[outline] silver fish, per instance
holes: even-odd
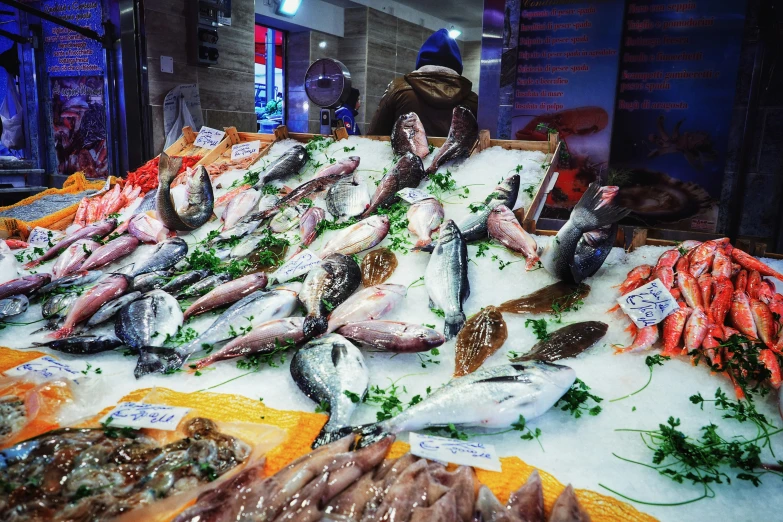
[[[48,297],[42,304],[41,313],[43,318],[51,320],[64,317],[69,313],[75,302],[78,298],[80,294],[73,292],[69,292],[67,293],[55,294]]]
[[[171,295],[160,290],[154,290],[122,307],[115,317],[115,334],[124,344],[137,351],[149,346],[162,346],[168,337],[173,337],[183,323],[183,315],[178,303]]]
[[[351,157],[355,159],[355,162],[349,162],[349,167],[336,169],[335,171],[324,175],[319,175],[295,188],[281,199],[276,206],[259,214],[263,218],[268,217],[279,211],[282,207],[294,205],[304,198],[312,194],[320,192],[330,187],[340,180],[350,176],[355,169],[359,161],[358,157]],[[352,164],[354,168],[349,168]],[[342,166],[340,163],[336,165]]]
[[[112,240],[95,250],[85,261],[80,268],[80,270],[90,270],[103,267],[116,261],[132,253],[139,246],[140,242],[137,238],[129,235],[123,235]]]
[[[212,246],[231,239],[234,238],[241,238],[255,231],[261,224],[260,219],[255,221],[242,221],[231,228],[223,231],[208,243]]]
[[[504,180],[500,185],[498,185],[485,199],[484,203],[478,211],[469,215],[459,224],[459,228],[462,233],[465,240],[469,242],[486,239],[488,236],[487,222],[490,214],[493,209],[500,205],[504,205],[510,209],[513,207],[517,199],[520,185],[520,177],[517,173]]]
[[[430,153],[427,139],[423,124],[416,113],[412,112],[400,116],[395,123],[391,133],[391,143],[394,154],[398,156],[402,156],[410,152],[423,159]]]
[[[171,278],[171,273],[168,271],[155,271],[153,272],[148,272],[137,276],[133,278],[132,289],[139,292],[144,293],[148,292],[152,290],[162,288]]]
[[[193,174],[188,177],[187,187],[188,195],[187,206],[181,213],[176,209],[170,192],[172,183],[178,174],[182,162],[181,158],[170,158],[164,151],[160,154],[159,167],[159,185],[156,197],[156,209],[159,220],[171,230],[189,231],[194,230],[207,222],[212,215],[215,200],[211,181],[207,172],[203,166],[199,166]]]
[[[307,151],[303,145],[295,145],[286,151],[267,168],[254,188],[260,190],[264,184],[277,180],[285,180],[298,174],[309,158]]]
[[[24,295],[16,295],[0,300],[0,320],[22,314],[29,308],[29,299]]]
[[[165,240],[157,244],[153,250],[142,260],[133,264],[129,272],[129,276],[133,277],[150,272],[167,270],[175,265],[186,256],[188,249],[187,243],[181,237],[174,237]]]
[[[34,268],[43,262],[58,256],[62,250],[70,246],[77,241],[83,239],[99,239],[104,237],[117,227],[117,221],[114,219],[107,219],[87,226],[80,229],[60,241],[51,248],[42,256],[36,260],[28,263],[23,267],[26,269]]]
[[[267,292],[257,291],[236,302],[215,320],[212,325],[194,340],[187,344],[176,348],[163,348],[155,350],[143,350],[136,368],[137,375],[177,369],[182,367],[190,356],[205,345],[211,345],[229,339],[236,332],[248,328],[252,329],[270,320],[288,317],[296,311],[299,302],[297,298],[302,283],[291,283],[272,287]]]
[[[328,327],[327,314],[344,302],[361,285],[361,272],[357,263],[351,258],[342,254],[332,254],[324,259],[322,264],[309,272],[302,286],[300,300],[304,305],[308,313],[303,326],[305,334],[308,338],[326,332]]]
[[[360,350],[344,337],[336,334],[329,334],[308,343],[298,351],[291,360],[290,371],[295,383],[309,398],[318,404],[325,403],[329,404],[330,418],[314,442],[314,447],[329,443],[344,435],[340,430],[349,425],[351,417],[357,405],[356,397],[363,399],[366,394],[369,381],[369,373]]]
[[[204,279],[212,273],[207,270],[193,270],[184,273],[171,279],[168,283],[161,287],[161,289],[173,295],[185,288]]]
[[[155,210],[156,206],[156,201],[157,193],[158,189],[156,188],[146,193],[138,207],[133,211],[132,216],[134,216],[146,212],[150,210]]]
[[[431,174],[437,171],[438,168],[448,162],[467,157],[470,153],[478,140],[478,125],[474,115],[470,110],[463,106],[454,107],[450,130],[446,142],[441,146],[426,173]]]
[[[375,349],[398,353],[406,353],[428,351],[445,343],[445,337],[435,330],[418,324],[379,320],[352,322],[336,330],[337,333],[361,345]]]
[[[69,246],[60,254],[52,268],[52,273],[55,278],[60,278],[70,274],[79,269],[94,250],[98,249],[101,245],[97,242],[90,239],[82,239]]]
[[[223,228],[224,231],[232,228],[253,209],[254,209],[261,196],[260,192],[251,188],[240,193],[231,199],[225,208],[221,217],[224,223]]]
[[[398,199],[397,192],[404,188],[413,188],[417,187],[425,177],[425,173],[421,158],[409,152],[399,159],[392,169],[384,175],[377,187],[372,197],[369,205],[362,215],[364,217],[368,217],[380,207],[388,206]]]
[[[618,187],[602,187],[597,183],[592,183],[572,211],[569,221],[560,229],[555,237],[547,245],[541,255],[541,262],[548,272],[559,279],[568,282],[579,283],[598,269],[605,258],[605,249],[594,249],[594,256],[604,256],[600,263],[593,263],[582,254],[577,265],[576,252],[585,234],[602,228],[617,222],[628,214],[630,210],[616,205],[612,201],[619,191]],[[589,246],[592,239],[585,239]],[[582,249],[581,254],[590,253]],[[586,246],[583,241],[581,249]]]
[[[41,295],[49,293],[59,288],[68,288],[76,286],[83,286],[94,282],[103,276],[103,272],[98,270],[92,271],[82,270],[71,274],[55,279],[50,283],[40,288],[36,293],[37,295]]]
[[[431,233],[439,228],[444,218],[444,210],[442,205],[436,198],[427,198],[411,205],[408,210],[406,216],[408,220],[408,230],[419,238],[415,244],[413,248],[420,249],[432,243]]]
[[[459,427],[509,428],[522,415],[528,422],[542,415],[552,407],[572,385],[577,377],[575,371],[569,367],[539,362],[532,362],[523,364],[507,364],[481,368],[471,374],[453,379],[435,391],[421,402],[405,410],[395,417],[360,428],[361,434],[370,435],[370,443],[378,434],[395,434],[405,431],[419,431],[426,428],[453,425]]]
[[[233,279],[231,275],[227,273],[219,273],[221,274],[208,275],[180,292],[175,296],[179,299],[201,296],[222,284]],[[166,290],[164,286],[163,290]]]
[[[445,315],[444,333],[447,340],[456,336],[462,328],[466,319],[462,307],[470,292],[468,272],[467,245],[459,230],[452,220],[447,220],[441,228],[441,233],[435,245],[424,274],[424,281],[430,300],[430,308],[436,308],[442,310]]]
[[[110,319],[115,316],[117,312],[128,304],[141,298],[142,293],[138,291],[134,291],[107,302],[87,321],[87,326],[91,327],[102,323]]]
[[[326,197],[327,209],[334,218],[339,221],[361,215],[369,206],[371,198],[371,194],[366,183],[362,182],[357,176],[352,176],[341,179],[329,188]]]
[[[321,258],[325,258],[335,253],[349,255],[358,253],[371,248],[378,244],[385,238],[389,231],[390,223],[388,216],[382,215],[375,215],[364,219],[344,229],[337,231],[326,244],[320,254]]]
[[[43,343],[32,343],[36,346],[45,346],[50,349],[64,353],[75,355],[90,355],[114,349],[122,345],[122,341],[112,334],[110,335],[91,335],[75,336]]]
[[[376,320],[382,318],[398,305],[406,297],[407,287],[403,285],[386,283],[366,288],[352,295],[348,299],[333,310],[329,318],[328,332],[331,332],[344,325],[360,321]]]

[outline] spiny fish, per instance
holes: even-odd
[[[199,280],[178,293],[176,297],[180,299],[195,297],[203,295],[222,284],[233,279],[232,275],[226,272],[217,274],[209,275]],[[167,291],[164,286],[163,290]]]
[[[388,233],[390,225],[388,217],[384,215],[374,215],[360,221],[344,229],[337,231],[333,236],[326,244],[320,254],[323,259],[335,253],[349,255],[361,252],[375,246],[383,240]]]
[[[448,162],[463,158],[468,156],[478,140],[478,124],[472,112],[464,106],[459,106],[454,108],[449,133],[445,143],[441,146],[427,170],[427,174],[431,174],[437,171],[439,167]]]
[[[504,205],[499,205],[490,212],[487,222],[487,228],[489,237],[498,241],[510,250],[523,254],[526,259],[526,270],[532,270],[538,263],[538,248],[535,239],[522,228],[513,212]]]
[[[372,197],[368,207],[361,216],[367,217],[374,213],[379,207],[384,207],[390,205],[398,198],[397,192],[405,188],[413,188],[417,187],[425,177],[425,173],[421,158],[409,152],[399,159],[392,169],[384,175],[377,187]]]
[[[84,335],[82,336],[76,336],[63,339],[55,340],[45,343],[32,343],[36,346],[44,346],[53,350],[74,355],[90,355],[114,349],[122,345],[124,343],[113,335]]]
[[[508,336],[507,326],[500,312],[494,306],[487,306],[468,320],[457,336],[455,347],[455,366],[454,377],[460,377],[475,371],[504,344]]]
[[[150,373],[171,371],[181,368],[192,354],[199,350],[235,336],[237,331],[251,330],[268,321],[287,317],[294,313],[299,303],[297,296],[301,288],[302,283],[290,283],[282,285],[277,285],[264,292],[257,291],[236,302],[224,312],[202,333],[195,339],[184,345],[172,348],[167,347],[143,349],[136,368],[136,374],[141,375]]]
[[[481,368],[471,374],[453,379],[435,391],[421,402],[410,407],[394,417],[371,425],[360,427],[357,431],[366,437],[359,443],[374,442],[379,434],[395,434],[407,431],[418,431],[430,427],[443,427],[451,425],[459,427],[507,428],[519,420],[521,414],[528,422],[542,415],[551,408],[574,383],[577,374],[569,367],[535,361],[525,363],[505,364]]]
[[[424,281],[430,300],[430,308],[436,308],[442,310],[445,315],[444,333],[447,340],[456,336],[463,327],[465,320],[465,315],[462,308],[470,293],[468,274],[467,246],[459,230],[452,220],[447,220],[441,228],[441,233],[435,245],[424,274]]]
[[[298,174],[309,158],[307,151],[303,145],[294,145],[273,162],[264,172],[259,181],[253,188],[260,190],[264,184],[274,181],[279,180],[283,181]]]
[[[159,243],[156,246],[146,257],[138,262],[134,263],[129,271],[129,275],[133,277],[150,272],[166,270],[170,269],[186,256],[188,249],[187,243],[181,237],[173,237]]]
[[[117,222],[115,219],[108,219],[103,221],[97,222],[80,229],[60,241],[52,247],[39,258],[34,261],[28,263],[23,267],[28,270],[37,266],[43,262],[58,256],[62,250],[70,246],[77,241],[84,239],[88,239],[103,238],[110,232],[116,228]]]
[[[89,239],[84,239],[75,242],[69,246],[60,254],[52,268],[52,273],[55,278],[60,278],[70,274],[80,269],[85,260],[91,255],[93,251],[100,247],[100,243]]]
[[[110,319],[115,316],[117,312],[128,304],[142,297],[142,293],[138,291],[133,291],[121,296],[106,303],[88,320],[87,325],[91,327],[102,323]]]
[[[261,196],[260,192],[251,188],[243,192],[232,198],[224,210],[221,217],[223,221],[223,231],[229,230],[239,223],[242,218],[243,218],[255,208]]]
[[[158,243],[166,239],[170,231],[162,222],[152,215],[154,211],[149,211],[137,215],[129,220],[128,229],[129,234],[145,243]]]
[[[362,284],[366,287],[377,285],[386,281],[394,272],[398,266],[398,262],[395,254],[390,250],[386,248],[380,248],[370,252],[364,256],[360,265],[362,276]]]
[[[408,210],[406,216],[408,220],[408,230],[419,238],[413,248],[420,249],[431,244],[432,240],[431,236],[433,231],[437,230],[440,226],[444,217],[444,210],[442,205],[436,198],[427,198],[411,205]]]
[[[187,207],[180,212],[176,209],[170,192],[172,183],[176,177],[181,166],[182,158],[170,158],[164,151],[160,154],[159,167],[159,185],[156,197],[156,209],[159,220],[171,230],[189,231],[194,230],[207,222],[213,213],[214,195],[209,175],[203,166],[199,166],[194,173],[188,176],[187,187]]]
[[[22,295],[29,296],[42,287],[50,283],[52,278],[50,274],[41,273],[37,274],[29,275],[14,279],[0,285],[0,300],[17,295]]]
[[[17,295],[9,297],[0,300],[0,320],[19,315],[25,312],[29,306],[29,299],[24,295]]]
[[[345,434],[340,430],[348,425],[358,402],[355,398],[363,399],[366,395],[369,382],[369,373],[360,350],[341,335],[331,333],[312,341],[296,352],[291,361],[290,370],[295,383],[305,394],[317,404],[325,403],[329,405],[329,420],[313,443],[314,448],[328,443]]]
[[[163,345],[167,339],[175,336],[183,322],[183,314],[176,300],[169,294],[160,290],[155,290],[148,293],[139,299],[131,302],[120,309],[115,318],[115,334],[125,344],[137,352],[144,348]]]
[[[324,259],[320,265],[309,272],[303,284],[299,298],[308,312],[303,326],[306,337],[310,337],[326,332],[328,327],[327,315],[346,300],[358,287],[361,282],[361,273],[359,267],[354,260],[344,254],[332,254]]]
[[[504,179],[502,183],[495,188],[485,199],[479,210],[466,216],[459,224],[459,228],[462,233],[465,240],[469,242],[486,239],[488,236],[488,220],[492,210],[501,205],[503,205],[512,210],[517,199],[520,185],[520,177],[517,173],[508,178]]]
[[[394,154],[398,156],[402,156],[409,152],[423,159],[430,153],[429,146],[424,128],[417,114],[413,112],[399,116],[397,119],[391,133],[391,143]]]
[[[428,351],[445,343],[445,337],[435,330],[418,324],[379,320],[352,322],[336,330],[337,333],[363,346],[398,353],[406,353]]]
[[[596,321],[587,321],[569,325],[552,332],[547,339],[541,340],[526,353],[512,360],[514,362],[520,362],[532,360],[537,360],[545,362],[554,362],[566,358],[574,357],[582,353],[603,338],[608,329],[608,324]]]
[[[316,177],[302,184],[295,188],[280,200],[276,206],[264,212],[259,213],[262,218],[266,218],[276,213],[282,207],[296,204],[304,198],[312,194],[325,190],[342,179],[351,177],[355,167],[350,169],[341,169],[330,174]],[[352,157],[356,159],[355,164],[358,165],[358,157]]]
[[[570,308],[590,294],[590,286],[586,284],[575,285],[559,281],[522,297],[502,303],[498,308],[502,312],[506,313],[525,314],[556,313],[555,307],[561,311]]]
[[[348,174],[354,172],[359,165],[360,161],[360,157],[356,156],[348,156],[350,157],[343,158],[334,163],[327,165],[316,173],[315,178],[326,177],[335,174]]]
[[[70,288],[76,286],[82,286],[87,285],[96,281],[103,276],[103,272],[97,270],[93,271],[82,270],[53,280],[49,284],[45,285],[36,291],[37,296],[49,293],[59,288]]]
[[[132,281],[128,276],[120,274],[112,274],[77,299],[68,315],[62,328],[51,334],[51,337],[58,339],[71,336],[76,325],[85,322],[106,303],[126,293],[130,287]]]
[[[355,174],[354,176],[342,178],[332,185],[329,189],[326,196],[326,201],[327,209],[334,218],[339,221],[361,215],[368,207],[370,203],[371,197],[367,184],[361,181]]]
[[[80,269],[83,270],[90,270],[100,268],[120,259],[132,253],[138,247],[140,243],[138,239],[129,235],[124,235],[110,241],[97,249],[85,260]]]
[[[184,313],[184,317],[186,320],[193,316],[198,315],[217,308],[229,305],[256,291],[265,288],[267,283],[267,276],[263,273],[256,273],[241,277],[218,286],[194,302]]]
[[[328,330],[330,332],[343,325],[359,321],[375,320],[383,317],[405,298],[408,289],[404,285],[392,284],[381,284],[372,287],[368,287],[354,294],[334,309],[329,317]]]
[[[249,333],[235,338],[219,350],[200,360],[196,364],[196,368],[201,369],[217,362],[245,356],[270,353],[293,344],[297,344],[305,339],[303,328],[303,317],[290,317],[288,318],[271,320],[256,327]]]
[[[619,189],[615,187],[602,187],[597,183],[591,183],[587,190],[572,211],[569,221],[560,229],[555,237],[548,243],[541,256],[542,263],[548,272],[559,279],[565,281],[579,283],[587,277],[587,272],[597,270],[595,264],[587,263],[588,271],[584,271],[580,266],[585,266],[586,260],[582,259],[578,266],[576,257],[577,249],[585,233],[597,230],[617,222],[628,214],[630,210],[616,205],[612,202]],[[604,255],[605,251],[596,251],[596,255]]]

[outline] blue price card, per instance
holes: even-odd
[[[410,433],[409,441],[411,453],[422,458],[443,462],[449,462],[497,472],[501,472],[501,465],[495,449],[493,445],[472,441],[465,441],[448,438],[424,435],[416,433]]]
[[[181,420],[191,410],[187,408],[164,405],[132,402],[125,402],[117,405],[101,422],[117,426],[136,428],[147,428],[171,431],[176,430]]]
[[[669,315],[678,309],[679,305],[666,287],[660,280],[656,279],[617,299],[622,309],[639,328],[655,325],[661,322]]]

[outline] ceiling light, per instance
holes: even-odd
[[[284,16],[291,17],[295,16],[301,4],[302,0],[281,0],[278,5],[276,10],[276,14]]]
[[[321,41],[319,44],[319,48],[323,49],[327,47],[327,45],[326,41]]]
[[[452,27],[448,32],[449,37],[453,39],[455,39],[459,37],[462,33],[461,31],[457,29],[452,26]]]

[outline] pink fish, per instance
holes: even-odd
[[[131,283],[131,279],[127,276],[120,274],[113,274],[108,277],[89,290],[75,301],[70,311],[66,317],[63,327],[50,335],[50,337],[58,338],[62,338],[71,336],[76,325],[88,320],[93,315],[106,303],[126,293]]]
[[[252,293],[258,290],[265,288],[267,283],[267,276],[263,273],[253,273],[225,283],[218,286],[194,302],[184,313],[184,319],[186,320],[193,316],[201,314],[214,309],[232,304]]]
[[[625,353],[643,351],[649,349],[658,341],[659,335],[659,330],[657,324],[639,329],[637,332],[633,342],[630,346],[623,348],[616,349],[615,353]]]
[[[147,243],[158,243],[166,239],[170,231],[160,220],[156,219],[154,211],[148,211],[135,216],[129,221],[128,230],[130,235],[142,242]]]
[[[677,275],[677,286],[689,307],[694,308],[703,308],[704,304],[702,298],[702,294],[698,282],[694,276],[687,272],[679,272]]]
[[[36,267],[43,262],[58,256],[60,252],[72,244],[81,239],[91,238],[91,239],[103,237],[116,227],[117,223],[115,219],[107,219],[107,220],[84,227],[76,231],[72,234],[66,237],[52,247],[42,256],[36,260],[26,264],[23,268],[28,269]]]
[[[751,310],[749,298],[745,292],[739,291],[735,291],[732,296],[730,312],[730,316],[733,324],[740,332],[746,336],[754,339],[758,339],[758,333]]]
[[[686,324],[684,332],[684,347],[682,356],[700,348],[704,339],[708,332],[709,325],[707,316],[702,308],[696,308],[691,314]]]
[[[117,238],[94,250],[84,263],[80,268],[82,270],[93,270],[107,265],[117,260],[130,254],[137,248],[140,243],[138,239],[129,235],[125,235]]]
[[[67,247],[65,251],[60,254],[52,268],[52,273],[55,278],[63,277],[72,273],[80,269],[85,260],[90,256],[93,251],[100,247],[100,244],[95,241],[88,239],[82,239]]]
[[[531,270],[537,266],[539,260],[538,249],[535,239],[522,228],[513,212],[504,205],[499,205],[491,211],[487,221],[487,228],[490,237],[498,241],[510,250],[520,253],[527,259],[526,266],[526,270]]]
[[[432,240],[431,236],[433,231],[437,230],[440,226],[444,217],[444,210],[442,205],[436,198],[427,198],[411,205],[407,212],[408,226],[408,230],[419,238],[413,248],[419,249],[430,244]]]

